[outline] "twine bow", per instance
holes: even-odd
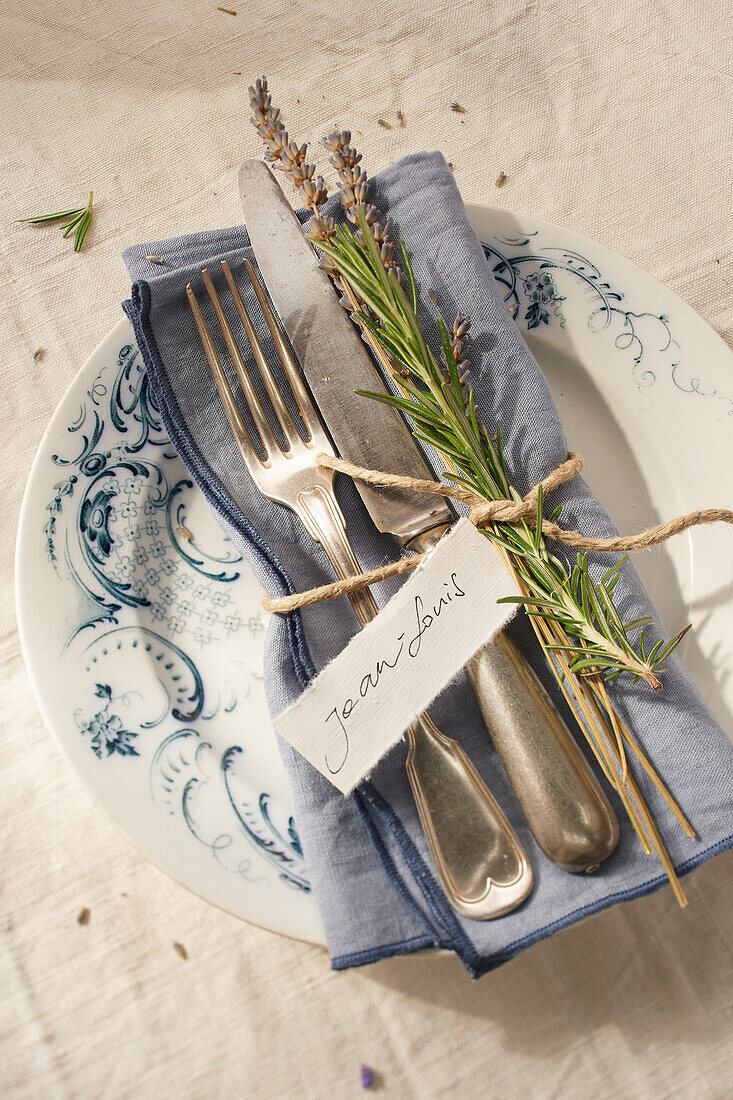
[[[537,516],[537,499],[540,485],[545,495],[575,477],[583,468],[583,458],[576,453],[570,451],[568,458],[528,492],[519,502],[507,499],[488,501],[467,489],[445,483],[376,471],[355,465],[341,458],[320,453],[316,456],[319,466],[341,472],[355,479],[379,486],[441,496],[466,504],[471,508],[469,518],[477,528],[498,522],[511,524],[523,521],[534,527]],[[635,535],[604,538],[586,537],[576,530],[566,530],[548,519],[542,518],[542,535],[581,550],[631,553],[654,546],[694,526],[721,522],[733,524],[733,510],[724,508],[709,508],[694,511],[648,529]],[[282,597],[263,596],[262,607],[271,612],[285,613],[354,592],[391,577],[414,571],[430,551],[408,557],[404,557],[375,569],[302,592]]]

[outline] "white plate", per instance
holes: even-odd
[[[23,652],[43,715],[89,790],[134,844],[174,878],[229,912],[279,932],[322,944],[323,932],[310,891],[262,686],[264,622],[259,590],[167,441],[128,321],[121,320],[83,366],[50,422],[34,463],[23,503],[17,550],[17,605]],[[697,507],[729,503],[729,471],[733,463],[733,356],[713,331],[682,301],[633,265],[568,230],[524,216],[475,207],[469,212],[509,304],[552,386],[572,448],[585,455],[587,480],[623,530],[629,532]],[[707,527],[640,556],[638,565],[669,631],[691,619],[696,627],[683,652],[687,665],[726,730],[733,726],[733,685],[726,672],[733,664],[733,531]]]

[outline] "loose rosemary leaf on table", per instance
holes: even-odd
[[[77,208],[19,219],[23,223],[35,225],[44,225],[68,218],[68,222],[61,226],[63,238],[68,237],[72,230],[76,229],[74,240],[73,250],[77,252],[81,251],[93,215],[93,191],[90,191],[86,206]]]

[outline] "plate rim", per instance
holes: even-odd
[[[325,941],[273,927],[261,921],[234,912],[182,879],[170,868],[151,856],[128,831],[126,824],[107,807],[87,781],[67,750],[63,734],[58,731],[44,700],[40,676],[32,660],[33,645],[31,638],[33,627],[24,611],[23,587],[28,581],[28,569],[21,558],[21,549],[32,527],[32,509],[33,487],[40,473],[48,442],[56,430],[67,395],[77,387],[90,362],[104,353],[106,348],[133,331],[130,322],[124,315],[116,321],[86,357],[66,386],[39,440],[27,475],[18,517],[14,551],[13,591],[21,653],[35,701],[44,724],[77,780],[95,806],[100,809],[129,844],[162,873],[197,897],[234,917],[273,933],[325,948]],[[555,234],[581,248],[590,249],[595,260],[607,258],[673,300],[677,309],[681,309],[689,322],[706,329],[720,355],[733,369],[733,352],[719,332],[673,289],[636,263],[605,245],[565,225],[534,215],[478,203],[466,204],[466,211],[472,227],[483,245],[482,228],[492,218],[499,222],[510,220],[537,230]]]
[[[21,654],[35,702],[45,727],[57,749],[61,754],[76,782],[93,804],[120,834],[128,844],[161,873],[199,899],[235,919],[244,921],[267,932],[326,950],[325,934],[319,940],[305,934],[298,935],[283,928],[276,928],[250,917],[241,916],[182,879],[171,867],[165,866],[141,846],[122,821],[105,804],[85,778],[67,750],[64,736],[56,729],[46,706],[34,665],[29,656],[29,633],[20,610],[23,600],[21,593],[23,567],[21,563],[21,544],[26,536],[26,526],[31,529],[31,484],[42,462],[47,443],[55,430],[68,394],[79,384],[91,361],[106,353],[107,346],[116,348],[121,338],[134,335],[130,321],[123,315],[106,333],[82,363],[65,389],[38,442],[28,474],[19,511],[14,550],[13,593]]]

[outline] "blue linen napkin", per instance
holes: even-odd
[[[650,892],[666,883],[657,858],[645,856],[614,794],[622,834],[616,852],[594,876],[573,876],[550,864],[533,842],[463,676],[430,709],[441,730],[460,739],[513,823],[536,870],[536,885],[530,900],[512,914],[488,923],[461,918],[448,906],[427,852],[404,770],[405,744],[397,745],[353,796],[346,799],[285,743],[280,745],[315,897],[322,916],[334,968],[344,968],[434,945],[456,951],[472,976],[479,976],[554,931],[617,902]],[[236,273],[244,255],[254,260],[244,226],[131,247],[123,255],[133,281],[131,299],[123,305],[132,322],[172,443],[261,582],[272,593],[289,593],[334,579],[325,556],[291,512],[262,498],[251,483],[234,442],[195,329],[184,290],[188,281],[201,288],[200,269],[207,265],[221,290],[218,261],[226,258]],[[472,377],[479,413],[491,430],[500,421],[509,475],[523,492],[566,458],[567,446],[559,418],[543,376],[507,312],[448,167],[439,153],[406,157],[373,180],[372,202],[388,215],[413,258],[429,332],[434,330],[426,289],[432,288],[442,316],[450,320],[460,309],[472,319]],[[611,687],[616,708],[639,738],[699,834],[695,841],[684,836],[664,803],[641,775],[640,782],[680,875],[733,844],[733,752],[677,658],[669,661],[661,693],[621,676]],[[273,616],[267,636],[265,679],[271,713],[277,714],[297,698],[314,674],[345,645],[358,626],[349,602],[344,598],[286,616]],[[340,478],[337,489],[359,560],[367,570],[399,554],[394,540],[375,531],[351,482]],[[552,494],[547,511],[561,503],[563,525],[600,537],[616,532],[610,519],[579,477]],[[625,617],[654,613],[635,569],[627,564],[616,590]],[[552,678],[522,615],[512,628],[549,690],[556,694]],[[244,277],[239,282],[254,318],[260,315]],[[378,586],[377,597],[382,603],[399,581]],[[270,344],[264,323],[257,321],[261,340]],[[163,259],[164,267],[145,260],[150,253]]]

